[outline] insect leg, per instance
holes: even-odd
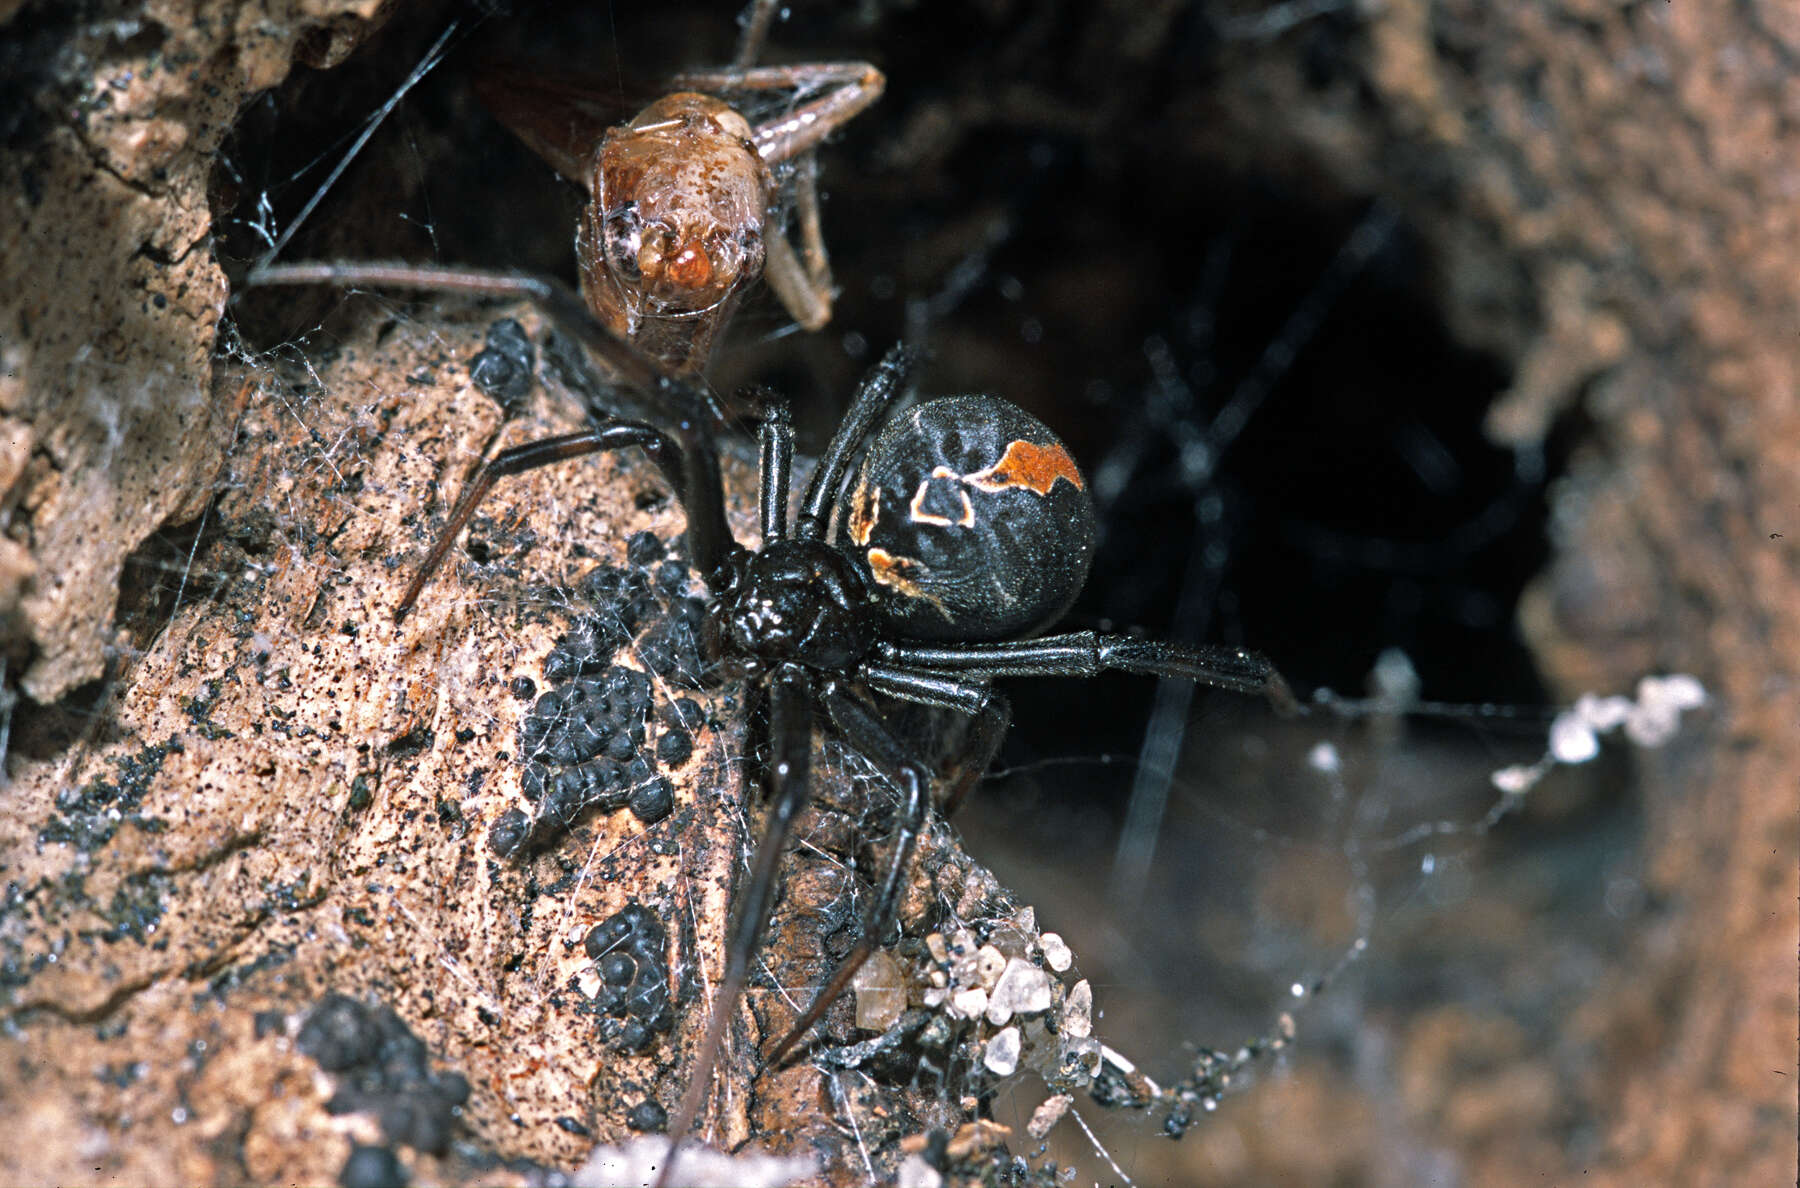
[[[820,330],[830,319],[835,289],[822,236],[817,189],[817,155],[808,152],[796,161],[794,177],[796,211],[801,239],[798,254],[784,229],[766,235],[764,277],[786,310],[808,331]]]
[[[829,322],[834,289],[820,224],[815,149],[823,140],[874,103],[886,86],[880,70],[862,62],[814,63],[758,68],[749,68],[767,27],[771,6],[760,2],[752,11],[734,68],[684,72],[672,81],[677,86],[725,94],[771,90],[789,91],[803,100],[788,112],[754,126],[752,138],[759,156],[770,165],[795,160],[794,192],[801,242],[798,254],[784,229],[776,229],[766,236],[765,277],[785,308],[805,330],[816,331]]]
[[[724,413],[705,389],[664,372],[638,348],[597,321],[579,296],[555,278],[510,272],[475,269],[453,269],[398,263],[364,262],[307,262],[263,265],[252,270],[242,281],[244,288],[322,284],[343,288],[373,287],[530,300],[548,315],[561,331],[585,346],[606,363],[621,384],[651,399],[659,410],[671,410],[681,422],[710,427],[723,424]]]
[[[759,55],[766,40],[768,31],[777,8],[777,0],[753,0],[748,12],[742,19],[743,27],[738,50],[733,60],[733,68],[740,71],[749,69]]]
[[[795,163],[796,214],[799,221],[801,259],[810,282],[830,297],[834,289],[822,233],[818,192],[818,163],[816,154],[807,154]]]
[[[676,87],[729,96],[733,92],[780,90],[813,97],[802,102],[784,114],[755,126],[752,139],[761,158],[772,164],[791,159],[816,147],[839,128],[872,105],[885,90],[885,77],[880,70],[865,62],[801,63],[748,69],[731,68],[682,72],[671,81]]]

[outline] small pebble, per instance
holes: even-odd
[[[988,1007],[988,997],[985,990],[976,987],[956,992],[951,1001],[951,1012],[960,1016],[971,1019],[980,1017]]]
[[[667,1128],[667,1114],[665,1109],[653,1100],[645,1100],[632,1108],[626,1118],[626,1126],[635,1131],[650,1133],[660,1133]]]
[[[402,1188],[410,1182],[406,1170],[391,1148],[360,1145],[355,1145],[340,1172],[338,1183],[344,1188]]]
[[[977,951],[975,969],[976,980],[983,988],[992,991],[1007,966],[1007,957],[996,947],[990,944],[983,946]]]
[[[896,1182],[896,1188],[941,1188],[943,1181],[943,1175],[929,1164],[923,1155],[914,1153],[908,1156],[899,1169]]]
[[[632,791],[628,804],[633,814],[645,825],[655,824],[669,816],[673,808],[673,791],[668,779],[657,777]]]
[[[705,720],[705,713],[701,706],[692,698],[683,697],[676,700],[665,709],[664,714],[665,721],[688,731],[698,730]]]
[[[652,532],[646,530],[633,534],[627,544],[626,559],[632,566],[643,567],[662,559],[666,553],[666,549],[662,541]]]
[[[485,348],[469,362],[470,377],[477,386],[509,411],[513,410],[531,390],[535,363],[535,347],[521,325],[515,319],[504,319],[491,324],[486,335]]]
[[[999,1076],[1009,1076],[1017,1070],[1021,1048],[1021,1035],[1016,1027],[1007,1027],[992,1038],[985,1047],[982,1064],[990,1071]]]
[[[1091,987],[1087,979],[1082,979],[1070,990],[1060,1013],[1060,1029],[1064,1035],[1074,1038],[1085,1038],[1091,1035],[1092,1027],[1091,1019],[1093,1000]]]
[[[666,767],[678,767],[684,765],[691,756],[693,751],[692,736],[686,730],[672,729],[664,732],[658,740],[656,748],[657,760]]]
[[[855,998],[856,1026],[863,1030],[884,1031],[900,1019],[906,1004],[905,978],[899,964],[887,952],[877,950],[853,976],[852,985]]]
[[[1027,1126],[1027,1132],[1034,1139],[1043,1139],[1048,1133],[1061,1119],[1073,1103],[1073,1097],[1065,1094],[1056,1094],[1045,1100],[1035,1109]]]
[[[531,823],[524,813],[516,808],[509,808],[490,826],[488,843],[491,852],[501,858],[507,858],[519,851],[529,833]]]
[[[989,1020],[997,1024],[1003,1023],[1016,1014],[1040,1013],[1050,1008],[1052,1001],[1049,975],[1025,960],[1015,958],[1007,963],[992,991],[987,1012]]]

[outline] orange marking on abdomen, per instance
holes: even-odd
[[[917,559],[891,554],[883,548],[869,548],[865,555],[871,573],[876,583],[890,588],[908,599],[920,599],[932,605],[950,621],[954,622],[954,618],[941,599],[929,593],[917,582],[905,575],[920,568]]]
[[[880,510],[880,488],[870,486],[865,473],[860,479],[852,501],[848,527],[848,533],[852,541],[859,546],[866,546],[877,522]]]
[[[913,559],[892,554],[880,547],[867,550],[866,557],[872,573],[880,584],[891,586],[909,594],[917,594],[917,587],[904,576],[907,571],[915,568],[917,563]]]
[[[1000,460],[985,470],[966,476],[965,482],[982,490],[992,492],[1013,488],[1023,488],[1039,495],[1047,495],[1057,480],[1066,480],[1078,490],[1084,489],[1084,482],[1076,464],[1065,448],[1058,443],[1040,444],[1018,439],[1010,443]]]

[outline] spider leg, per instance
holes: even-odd
[[[948,674],[914,670],[866,662],[857,674],[868,687],[895,698],[957,710],[974,719],[954,759],[940,776],[942,815],[952,816],[992,763],[1011,721],[1011,707],[1007,697],[983,683],[972,683]]]
[[[751,872],[729,936],[724,975],[714,993],[707,1029],[700,1045],[689,1086],[670,1125],[671,1146],[657,1184],[665,1185],[674,1165],[675,1150],[697,1118],[708,1092],[726,1029],[741,1000],[749,963],[763,934],[773,900],[780,858],[794,822],[809,801],[813,703],[809,676],[796,666],[785,666],[772,676],[767,692],[768,732],[773,759],[761,774],[766,778],[770,797],[769,815],[752,864]]]
[[[960,753],[942,775],[941,814],[946,818],[954,816],[968,795],[991,767],[1011,723],[1012,713],[1010,701],[998,691],[990,691],[987,704],[966,735]]]
[[[831,681],[824,687],[822,699],[826,715],[843,740],[866,756],[902,793],[904,801],[894,843],[881,883],[858,943],[839,963],[807,1008],[773,1048],[764,1063],[776,1065],[840,995],[894,923],[903,881],[930,805],[931,772],[908,753],[882,721],[879,711],[861,698],[854,696],[841,682]]]
[[[760,433],[760,527],[763,547],[785,538],[787,530],[787,510],[791,487],[791,466],[794,439],[789,410],[785,401],[775,397],[766,406]]]
[[[641,423],[616,421],[583,431],[530,442],[504,450],[487,462],[461,493],[437,539],[407,587],[393,615],[397,622],[404,619],[481,501],[498,479],[599,451],[636,446],[644,450],[688,509],[688,546],[691,559],[707,580],[719,569],[732,542],[726,522],[716,453],[703,434],[692,434],[685,451],[659,429]]]
[[[896,344],[862,380],[840,424],[817,463],[798,516],[795,534],[801,540],[822,540],[828,525],[832,508],[852,456],[905,390],[907,380],[918,361],[918,351]]]
[[[1260,654],[1239,648],[1183,645],[1094,632],[1075,632],[1025,640],[945,646],[910,644],[880,644],[879,655],[889,664],[947,673],[983,676],[1053,676],[1086,677],[1112,670],[1197,681],[1267,699],[1276,710],[1287,715],[1304,712],[1282,675]]]

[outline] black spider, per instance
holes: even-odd
[[[1187,647],[1094,631],[1035,636],[1062,615],[1084,584],[1093,551],[1096,519],[1083,477],[1063,444],[1036,419],[997,397],[963,396],[926,401],[888,419],[915,360],[898,346],[866,376],[815,470],[796,517],[789,522],[792,433],[785,404],[770,401],[761,428],[760,548],[751,550],[733,540],[702,395],[679,381],[655,376],[651,387],[685,411],[673,435],[645,423],[607,420],[587,430],[506,449],[487,464],[465,490],[396,613],[403,617],[486,491],[500,477],[601,450],[640,446],[661,470],[686,507],[688,553],[711,594],[704,632],[710,657],[749,682],[751,711],[766,723],[768,745],[750,756],[754,774],[768,787],[772,808],[737,913],[698,1066],[670,1132],[678,1141],[694,1120],[770,910],[781,850],[810,793],[809,766],[815,720],[871,762],[901,793],[896,836],[861,938],[768,1058],[777,1062],[813,1025],[892,927],[907,866],[929,811],[933,773],[898,740],[874,694],[962,712],[975,719],[943,793],[948,807],[957,804],[991,761],[1009,721],[1009,703],[990,684],[998,676],[1091,676],[1108,669],[1201,681],[1295,705],[1286,684],[1263,657],[1239,649]]]

